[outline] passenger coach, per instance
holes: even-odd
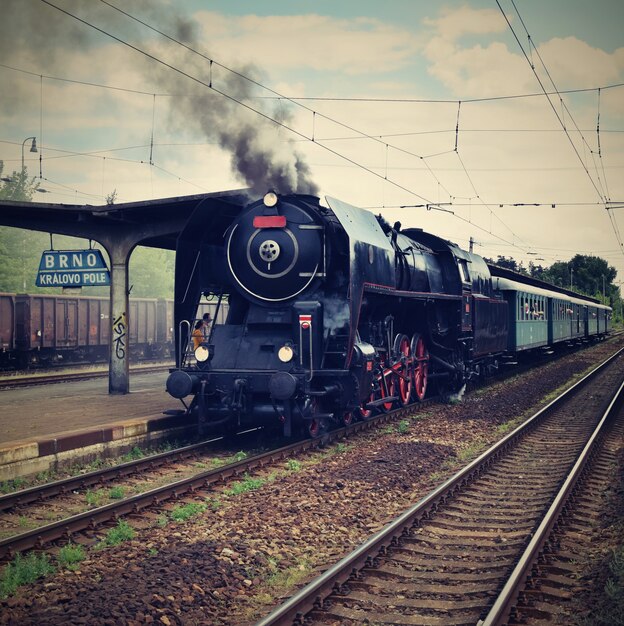
[[[574,296],[529,284],[518,282],[505,277],[495,277],[494,281],[496,289],[501,291],[508,304],[509,320],[508,351],[514,353],[580,339],[604,335],[610,330],[611,316],[611,308],[601,304],[593,299]]]

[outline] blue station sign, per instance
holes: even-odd
[[[43,251],[35,285],[41,287],[72,287],[95,286],[110,286],[110,274],[100,250],[96,249],[65,251],[53,250]]]

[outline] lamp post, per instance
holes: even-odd
[[[33,137],[28,137],[23,141],[21,155],[22,173],[23,175],[25,167],[24,160],[24,153],[25,143],[30,140],[33,140],[29,151],[32,153],[38,153],[36,142],[36,136],[31,136]]]
[[[37,153],[36,136],[28,137],[22,142],[21,161],[22,168],[21,169],[21,182],[25,190],[26,184],[25,174],[24,151],[25,145],[27,141],[32,140],[31,146],[29,151],[32,153]],[[26,244],[24,231],[22,231],[22,280],[23,292],[26,293],[26,265],[25,252]]]

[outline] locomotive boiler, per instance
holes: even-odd
[[[316,196],[268,194],[242,210],[224,204],[222,210],[202,211],[200,207],[178,239],[176,258],[177,367],[168,377],[167,390],[175,398],[193,397],[186,408],[197,416],[200,425],[221,425],[227,432],[257,425],[280,424],[287,437],[302,431],[316,437],[333,423],[344,424],[423,399],[431,383],[443,392],[457,390],[469,377],[494,366],[507,345],[508,305],[501,292],[493,288],[492,277],[482,258],[430,233],[388,224],[379,216],[329,197],[324,207]],[[229,306],[225,323],[211,322],[203,327],[200,345],[192,340],[198,304],[207,301]]]

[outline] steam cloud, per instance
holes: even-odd
[[[312,180],[309,166],[284,140],[287,136],[280,126],[203,86],[130,50],[126,58],[138,75],[150,77],[156,84],[150,83],[155,89],[181,95],[169,98],[169,115],[173,124],[189,132],[200,133],[209,141],[215,141],[230,154],[232,167],[256,195],[272,188],[281,193],[292,192],[318,194],[318,188]],[[104,36],[38,0],[3,0],[3,18],[0,22],[0,57],[8,64],[43,73],[62,70],[69,56],[96,54],[97,48],[107,42]],[[129,39],[144,50],[150,41],[151,53],[208,84],[211,78],[208,61],[173,44],[165,46],[143,27],[103,4],[84,2],[80,0],[54,0],[60,7],[118,36]],[[127,10],[207,55],[203,42],[198,41],[197,24],[175,15],[175,6],[163,0],[134,0]],[[288,123],[292,116],[283,105],[277,104],[272,108],[256,98],[260,89],[239,76],[213,66],[212,78],[215,88],[277,120]],[[0,105],[4,111],[14,111],[31,92],[20,92],[20,81],[15,81],[15,89],[0,89]],[[249,66],[235,69],[257,80],[257,71]],[[82,76],[83,80],[93,80],[93,76]]]
[[[327,331],[331,332],[342,329],[344,326],[348,326],[350,321],[350,311],[347,301],[337,298],[326,298],[323,302],[323,320],[325,328]]]

